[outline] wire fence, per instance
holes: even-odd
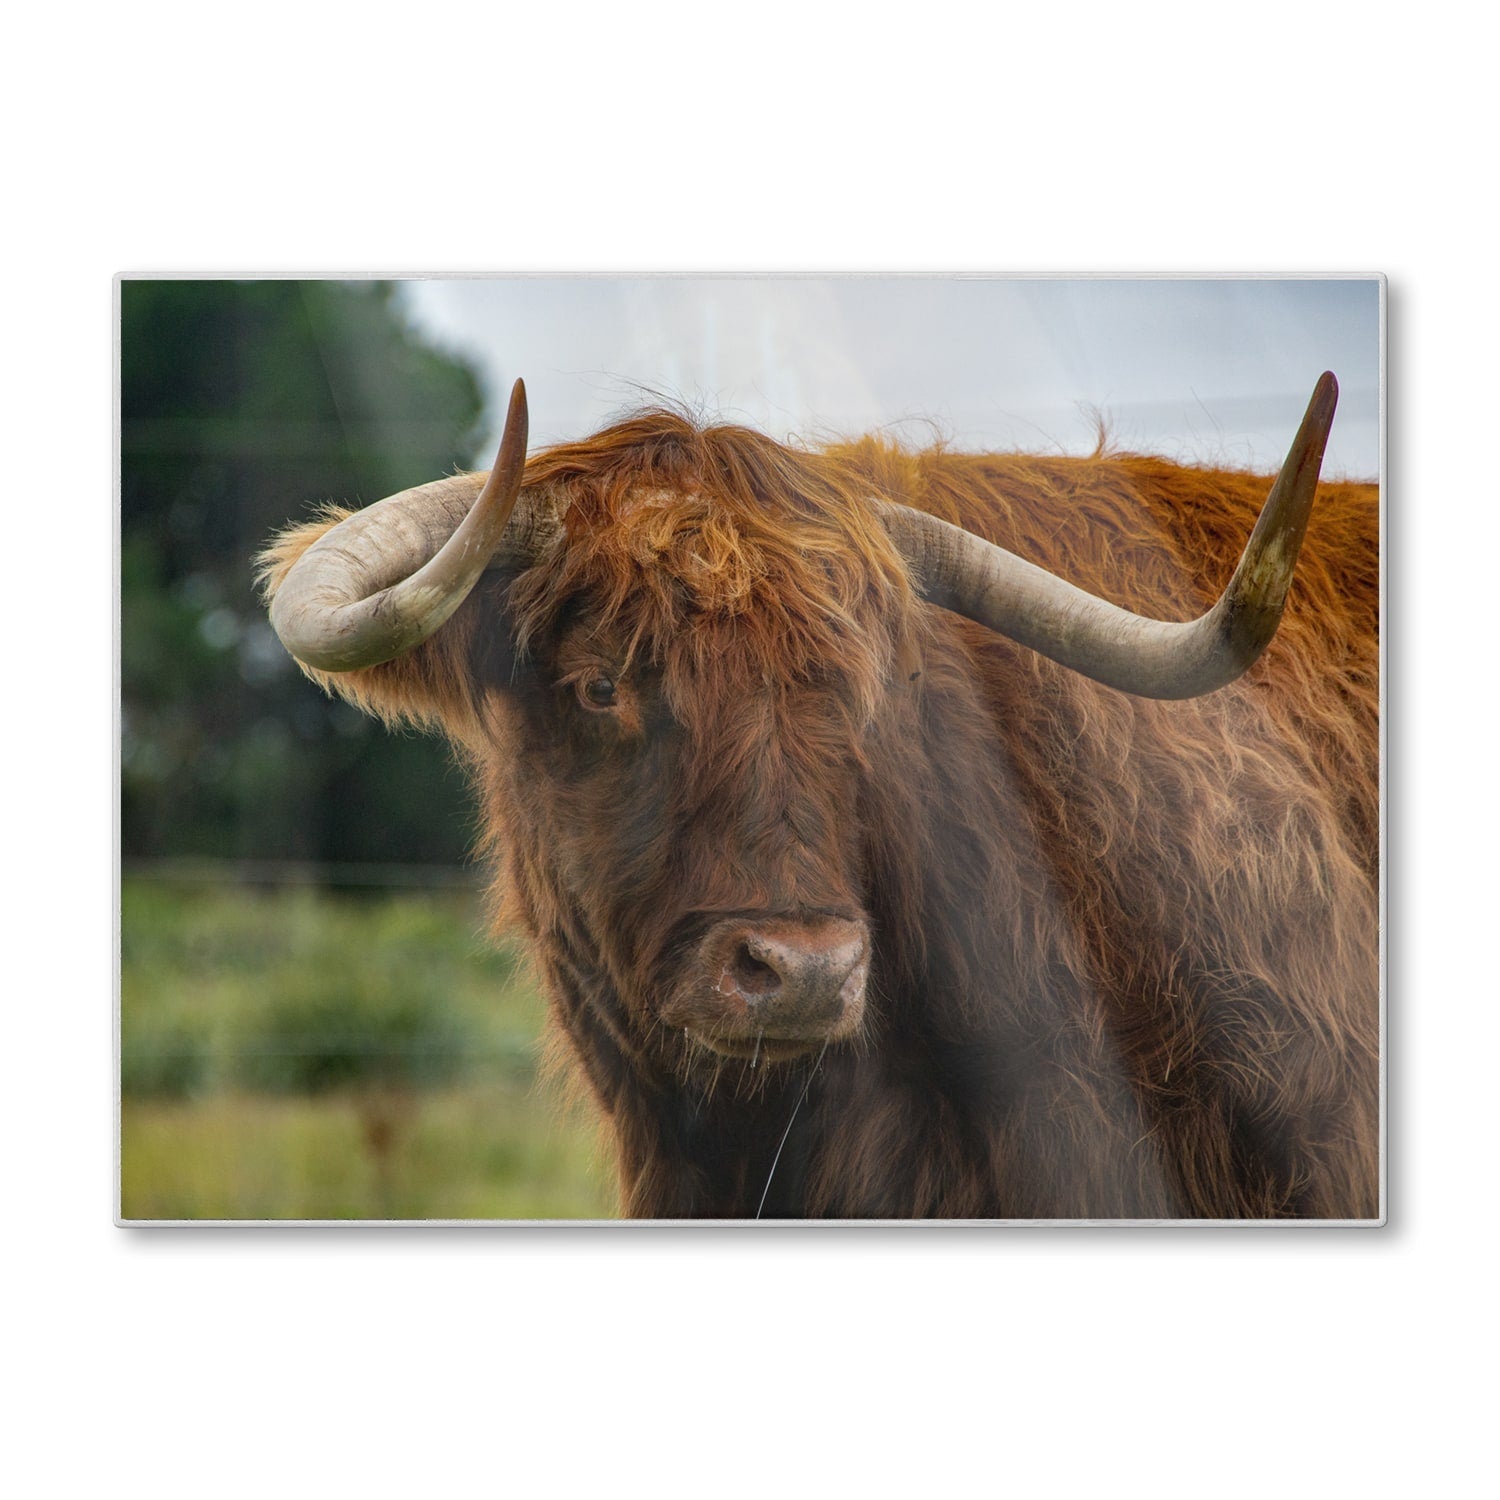
[[[440,889],[479,890],[487,883],[489,872],[484,866],[346,863],[190,858],[122,859],[120,877],[166,883],[230,886],[299,887],[435,890]]]

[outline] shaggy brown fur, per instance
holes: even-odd
[[[627,1214],[720,1217],[766,1216],[1070,1218],[1378,1215],[1378,519],[1372,486],[1324,484],[1282,627],[1263,660],[1232,687],[1189,702],[1145,701],[1099,686],[919,600],[866,499],[875,493],[949,518],[1122,605],[1170,619],[1197,615],[1225,584],[1269,487],[1267,479],[1134,456],[1052,459],[910,451],[876,439],[804,453],[739,427],[708,427],[659,410],[529,460],[526,484],[559,490],[568,503],[566,546],[522,576],[490,574],[434,639],[389,665],[320,681],[374,713],[442,728],[474,771],[507,917],[530,936],[558,1031],[611,1125]],[[727,912],[827,912],[868,920],[875,945],[863,1034],[822,1054],[753,1068],[658,1025],[657,1011],[707,920]],[[289,532],[267,555],[271,587],[328,521]],[[602,672],[619,684],[615,709],[590,713],[578,687]]]

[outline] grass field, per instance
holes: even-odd
[[[476,893],[464,890],[368,896],[124,879],[121,892],[121,1217],[128,1219],[321,1219],[610,1218],[614,1195],[591,1121],[567,1112],[536,1072],[544,1004],[513,954],[488,945]]]

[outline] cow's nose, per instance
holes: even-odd
[[[820,918],[812,920],[771,919],[742,924],[718,937],[719,961],[716,987],[728,1002],[744,1004],[747,1019],[777,1036],[819,1035],[858,1019],[868,967],[868,939],[864,924],[839,918]]]

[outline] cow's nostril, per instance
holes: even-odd
[[[782,976],[772,965],[755,956],[746,942],[741,942],[737,947],[732,966],[733,978],[741,993],[748,998],[756,999],[763,998],[776,994],[782,986]]]
[[[731,1056],[760,1057],[762,1045],[790,1047],[780,1055],[795,1055],[799,1044],[855,1035],[863,1020],[865,982],[869,967],[869,929],[863,920],[828,916],[768,915],[727,918],[712,923],[701,938],[679,988],[665,998],[661,1018]]]

